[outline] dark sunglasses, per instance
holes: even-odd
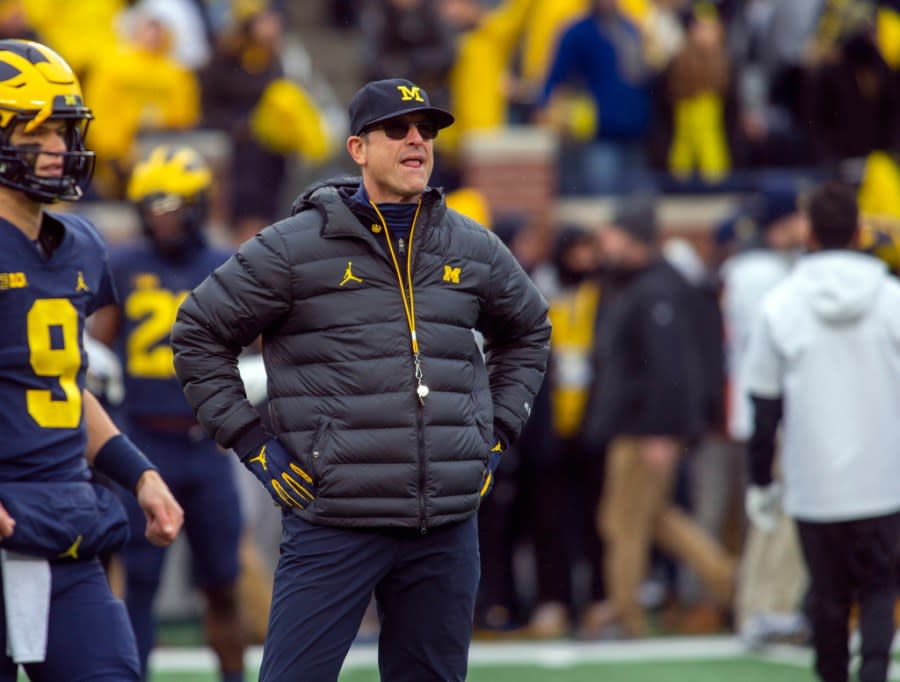
[[[402,140],[406,138],[408,134],[410,126],[415,126],[423,140],[432,140],[436,138],[438,134],[438,128],[432,121],[426,121],[412,122],[395,120],[375,124],[363,130],[361,135],[376,129],[382,129],[388,138],[394,140]]]

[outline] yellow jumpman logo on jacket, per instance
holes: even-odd
[[[355,276],[352,272],[352,261],[348,261],[348,264],[345,272],[344,277],[339,286],[342,286],[348,282],[353,281],[360,283],[364,282],[362,279]]]
[[[77,273],[76,291],[91,291],[85,281],[83,272],[79,270]]]

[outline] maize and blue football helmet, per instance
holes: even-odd
[[[207,220],[209,204],[209,193],[212,182],[212,171],[201,155],[192,148],[185,146],[159,145],[150,151],[149,155],[135,166],[127,186],[127,199],[137,206],[144,234],[165,254],[173,256],[189,245],[202,241],[202,230]],[[178,230],[170,229],[173,222],[178,224]]]
[[[95,155],[86,149],[84,140],[89,122],[93,117],[89,108],[85,106],[77,76],[59,54],[44,45],[28,40],[9,39],[0,41],[0,184],[19,190],[35,201],[49,203],[59,200],[74,201],[80,199],[93,173]],[[48,120],[59,120],[65,122],[66,151],[59,154],[63,157],[63,171],[60,177],[42,177],[35,174],[36,153],[32,147],[12,145],[10,139],[15,125],[24,124],[24,132],[30,132]]]

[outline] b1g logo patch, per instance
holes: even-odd
[[[23,272],[12,272],[10,273],[0,273],[0,290],[26,288],[28,285],[26,274]]]

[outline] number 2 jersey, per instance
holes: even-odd
[[[0,219],[0,378],[0,481],[41,480],[66,481],[88,480],[90,474],[84,456],[86,441],[82,396],[87,358],[83,345],[84,319],[97,309],[116,302],[104,241],[94,227],[80,215],[44,213],[41,241],[55,245],[48,253],[10,222]]]
[[[186,296],[214,270],[231,256],[231,252],[201,243],[187,245],[181,259],[167,258],[160,254],[149,241],[144,241],[112,250],[110,256],[111,270],[120,301],[122,323],[114,349],[122,362],[125,387],[124,414],[129,417],[182,417],[193,420],[193,412],[184,397],[182,386],[175,375],[170,334],[179,307]]]

